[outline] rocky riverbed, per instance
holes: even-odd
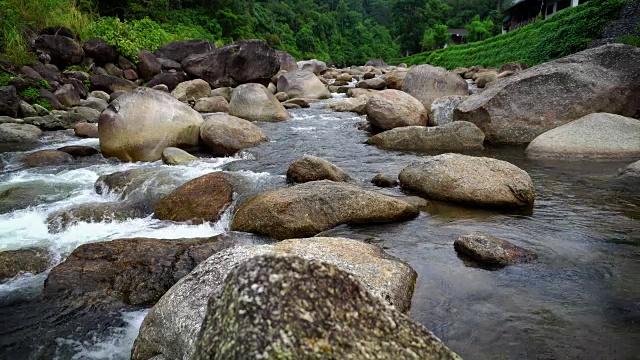
[[[140,52],[137,73],[157,83],[146,87],[96,69],[88,79],[93,91],[79,94],[71,84],[60,86],[54,96],[66,110],[18,118],[31,105],[22,103],[0,126],[0,313],[0,358],[119,359],[235,358],[259,353],[270,356],[407,357],[443,359],[550,358],[633,358],[639,350],[640,246],[640,202],[637,165],[640,150],[637,89],[639,69],[621,64],[640,55],[634,48],[611,44],[527,70],[517,63],[499,69],[469,68],[450,72],[425,65],[411,68],[376,65],[335,70],[318,61],[299,62],[255,40],[217,49],[203,43],[169,45],[155,54]],[[549,104],[526,105],[523,92],[544,93],[546,87],[557,92]],[[186,74],[165,69],[159,59],[175,56]],[[212,72],[213,62],[234,63],[221,72]],[[607,89],[619,91],[615,101],[607,101]],[[574,87],[588,83],[590,94]],[[182,58],[180,47],[195,53]],[[16,98],[9,86],[3,96]],[[64,73],[65,79],[85,75]]]

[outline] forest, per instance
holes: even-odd
[[[288,52],[298,59],[315,58],[341,65],[361,64],[372,58],[392,59],[442,47],[448,40],[447,27],[469,28],[469,41],[482,40],[498,33],[499,14],[497,0],[228,0],[214,1],[192,0],[43,0],[0,0],[0,24],[3,52],[19,58],[26,41],[22,38],[25,26],[33,28],[62,25],[76,31],[81,41],[99,36],[118,48],[120,52],[132,58],[142,48],[153,50],[169,41],[194,38],[211,40],[219,46],[238,40],[256,38],[263,40],[273,47]],[[19,63],[21,59],[9,59]]]

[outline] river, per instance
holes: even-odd
[[[526,160],[523,147],[499,147],[474,154],[513,162],[530,174],[536,187],[536,201],[532,213],[514,214],[464,208],[433,201],[415,220],[385,225],[342,226],[332,230],[332,234],[363,239],[383,247],[387,252],[408,262],[419,273],[410,316],[427,327],[465,359],[640,359],[640,185],[622,183],[616,178],[617,170],[632,162]],[[400,189],[380,190],[368,182],[379,172],[397,175],[403,167],[422,158],[425,154],[387,151],[363,144],[369,134],[357,128],[365,119],[352,113],[336,113],[320,109],[321,104],[313,104],[312,108],[292,110],[293,120],[280,123],[257,123],[272,140],[229,158],[205,158],[183,166],[168,166],[158,162],[125,164],[95,156],[64,167],[23,169],[18,161],[24,152],[0,152],[0,159],[6,164],[0,172],[0,191],[17,186],[46,186],[52,189],[39,205],[0,215],[0,251],[37,247],[49,248],[53,267],[81,244],[127,237],[183,238],[217,235],[229,228],[230,212],[216,223],[199,225],[177,224],[148,218],[74,224],[60,233],[50,233],[45,220],[50,213],[69,205],[116,200],[110,195],[96,195],[93,186],[98,176],[132,168],[153,167],[184,182],[209,172],[223,170],[244,178],[252,193],[285,185],[285,173],[290,163],[305,154],[323,157],[346,170],[365,188],[399,196]],[[127,359],[141,322],[148,309],[125,309],[81,338],[68,337],[64,331],[46,346],[51,357],[62,359]],[[39,275],[22,275],[0,285],[0,323],[13,324],[0,331],[0,358],[30,357],[6,346],[17,336],[38,338],[38,331],[29,325],[17,326],[37,303],[47,273]],[[458,236],[479,231],[492,234],[539,253],[538,261],[499,269],[484,269],[458,257],[452,243]],[[75,139],[71,130],[45,133],[38,150],[70,145],[98,146],[98,139]]]

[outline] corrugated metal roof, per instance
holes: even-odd
[[[501,3],[501,10],[504,11],[505,11],[522,2],[526,1],[528,0],[502,0]]]

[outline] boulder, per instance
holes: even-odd
[[[386,188],[395,187],[399,185],[398,181],[394,178],[388,175],[384,174],[377,174],[370,182],[376,186]]]
[[[260,40],[243,40],[230,45],[201,54],[192,55],[184,59],[181,64],[185,72],[194,78],[200,78],[208,82],[213,88],[229,86],[233,87],[247,83],[258,83],[267,86],[280,67],[277,52]]]
[[[91,91],[88,96],[89,97],[91,97],[101,99],[108,103],[110,101],[110,97],[108,93],[104,91],[97,90],[95,91]]]
[[[292,72],[298,70],[298,67],[294,57],[291,55],[285,52],[276,49],[276,53],[279,60],[280,66],[280,70],[283,70],[288,72]]]
[[[182,68],[180,63],[169,59],[161,58],[157,58],[160,63],[163,71],[171,70],[182,71]]]
[[[314,73],[307,71],[295,71],[285,73],[278,79],[277,86],[277,92],[285,92],[289,98],[301,98],[324,99],[331,98],[331,94],[327,88],[318,78]]]
[[[82,99],[80,102],[80,106],[90,108],[100,112],[104,111],[108,106],[108,102],[100,98],[93,97],[89,97],[86,99]]]
[[[152,87],[152,89],[168,93],[170,93],[168,86],[163,84],[159,84]]]
[[[125,79],[130,81],[134,81],[138,80],[138,76],[136,71],[134,70],[128,69],[123,71],[123,75]]]
[[[28,66],[24,66],[20,68],[21,73],[25,75],[27,79],[31,81],[32,83],[36,83],[43,80],[43,77],[34,69]]]
[[[285,92],[277,92],[275,95],[276,99],[281,102],[287,101],[289,98],[288,94]]]
[[[55,95],[55,94],[50,91],[46,89],[39,89],[39,93],[40,97],[41,98],[47,101],[50,106],[52,110],[61,110],[65,109],[65,108]]]
[[[20,160],[22,164],[27,167],[54,166],[64,165],[73,162],[73,157],[70,155],[64,152],[56,150],[41,150],[29,154],[25,156]]]
[[[100,145],[104,157],[116,157],[123,161],[155,161],[161,159],[162,151],[168,147],[194,147],[198,145],[199,139],[199,129],[203,120],[199,113],[192,109],[169,94],[159,91],[146,88],[140,88],[123,95],[113,102],[109,106],[100,116],[98,122]]]
[[[212,89],[211,95],[212,97],[216,96],[220,96],[224,97],[227,101],[230,101],[234,89],[233,89],[229,87],[222,87],[220,88]]]
[[[104,67],[106,73],[109,75],[121,78],[124,78],[124,71],[112,63],[106,63]]]
[[[162,65],[158,60],[155,55],[146,50],[142,50],[137,54],[138,62],[138,73],[141,78],[148,81],[152,79],[156,75],[160,73],[162,69]]]
[[[168,43],[157,49],[154,53],[155,57],[169,59],[179,63],[190,55],[206,53],[215,49],[216,49],[215,45],[211,42],[207,40],[186,40],[184,41],[180,41]]]
[[[528,146],[526,150],[527,157],[533,158],[542,157],[577,158],[640,158],[640,120],[612,114],[602,113],[595,113],[550,130],[536,137]]]
[[[325,62],[314,59],[310,60],[297,62],[297,66],[299,70],[304,70],[312,72],[316,75],[319,75],[328,68]]]
[[[375,78],[376,74],[372,72],[368,72],[364,74],[363,77],[364,80],[367,80]]]
[[[82,100],[88,96],[89,90],[83,81],[77,79],[71,78],[67,79],[63,79],[62,81],[62,85],[71,85],[78,94]],[[59,89],[55,91],[57,92]]]
[[[118,61],[119,56],[115,48],[111,46],[105,41],[99,38],[95,38],[85,42],[83,45],[83,49],[86,56],[92,58],[99,67],[108,63],[114,63]]]
[[[22,117],[31,117],[38,116],[38,112],[35,110],[33,106],[26,102],[22,100],[20,102],[19,115]]]
[[[155,76],[147,83],[147,87],[153,88],[159,85],[164,85],[167,87],[168,91],[172,91],[176,88],[178,84],[182,83],[188,80],[187,76],[184,72],[180,71],[181,72],[167,73],[161,73]]]
[[[331,102],[323,106],[323,108],[338,112],[354,112],[360,114],[365,114],[365,107],[368,101],[368,97],[360,96],[361,97],[351,98],[339,101]]]
[[[23,122],[37,126],[44,130],[51,130],[74,129],[77,124],[88,122],[95,123],[101,113],[94,109],[80,106],[81,107],[74,107],[67,111],[57,111],[49,115],[38,117],[25,118]]]
[[[12,278],[21,273],[27,273],[36,274],[44,272],[49,266],[49,253],[43,249],[19,249],[21,250],[0,251],[0,284]]]
[[[129,92],[122,90],[116,90],[110,94],[109,102],[111,103],[118,98],[123,95],[127,94]]]
[[[368,89],[354,88],[349,88],[346,93],[348,97],[352,98],[363,97],[369,98],[378,92],[373,90]]]
[[[281,104],[286,107],[288,106],[286,105],[295,105],[299,108],[309,108],[310,106],[310,102],[314,101],[312,99],[294,98],[292,99],[287,100]]]
[[[67,230],[67,229],[80,223],[108,223],[117,221],[121,222],[132,219],[147,217],[151,212],[131,202],[121,202],[114,201],[110,202],[84,203],[81,204],[68,206],[49,213],[46,220],[48,232],[52,234],[60,233]]]
[[[20,108],[20,99],[17,93],[16,87],[12,86],[0,86],[0,116],[8,116],[14,118],[18,118],[18,112]]]
[[[229,111],[229,103],[224,97],[220,96],[216,96],[212,97],[204,97],[197,100],[194,107],[195,111],[206,113],[225,112],[225,113]]]
[[[42,132],[39,128],[33,125],[27,124],[5,123],[0,124],[0,144],[4,146],[7,145],[12,145],[33,144],[38,142]]]
[[[373,126],[379,129],[386,130],[406,126],[426,126],[428,116],[424,106],[418,100],[404,92],[390,89],[382,91],[370,97],[364,109],[368,120]]]
[[[40,63],[36,63],[38,64],[33,65],[33,69],[37,71],[44,79],[51,84],[55,82],[61,83],[62,79],[59,73],[59,69],[55,65],[51,64],[44,65]]]
[[[499,68],[498,73],[502,73],[507,71],[516,72],[524,70],[528,68],[528,65],[527,65],[523,63],[514,62],[510,62],[512,63],[508,63],[504,64]]]
[[[90,79],[91,82],[90,87],[90,91],[102,91],[108,94],[120,90],[126,91],[130,91],[139,86],[128,80],[108,75],[93,75]]]
[[[154,217],[161,220],[168,220],[178,222],[189,222],[197,224],[205,222],[214,222],[218,220],[224,211],[231,203],[233,196],[233,190],[228,178],[224,173],[218,172],[205,175],[192,180],[181,186],[162,199],[156,204]]]
[[[209,301],[193,359],[201,360],[216,358],[281,358],[285,356],[295,359],[348,358],[368,358],[387,359],[412,357],[426,359],[461,359],[424,327],[369,293],[366,288],[356,277],[334,265],[298,257],[280,257],[271,255],[256,257],[247,261],[229,274],[219,295]],[[389,326],[396,331],[389,332]]]
[[[98,124],[88,123],[79,123],[74,126],[74,132],[76,136],[83,138],[99,138],[98,128]]]
[[[198,100],[198,99],[211,96],[211,90],[210,86],[206,81],[199,79],[183,82],[177,85],[175,89],[170,93],[179,100],[184,102],[188,100]]]
[[[632,117],[640,112],[640,68],[634,65],[640,61],[640,48],[618,44],[611,44],[583,51],[558,60],[533,67],[501,80],[480,94],[473,96],[458,106],[454,113],[454,119],[473,122],[484,132],[489,142],[496,143],[527,143],[547,131],[592,113],[604,112]]]
[[[171,165],[179,165],[188,163],[198,159],[198,158],[181,149],[172,147],[168,147],[163,150],[162,155],[162,160],[164,164]]]
[[[229,156],[243,149],[255,146],[269,139],[259,127],[246,120],[234,116],[223,114],[218,114],[206,117],[200,129],[200,137],[205,144],[214,155],[221,156]]]
[[[404,168],[399,176],[402,188],[428,198],[459,203],[472,206],[499,208],[531,208],[534,202],[535,191],[531,178],[527,173],[511,163],[490,158],[475,157],[449,153],[436,156],[428,157],[425,162],[414,163]]]
[[[100,152],[95,148],[87,146],[75,145],[70,145],[72,146],[67,146],[59,148],[56,150],[64,152],[75,157],[85,157],[94,155]]]
[[[34,104],[32,105],[35,111],[37,112],[38,116],[43,116],[50,115],[51,113],[49,110],[38,104]]]
[[[429,110],[428,123],[429,126],[435,126],[444,125],[453,121],[453,114],[456,107],[457,106],[468,98],[468,96],[452,95],[439,98],[432,101],[431,106]]]
[[[533,252],[515,245],[505,240],[490,235],[478,234],[460,236],[454,243],[454,247],[457,252],[478,262],[483,265],[496,266],[505,266],[518,263],[531,261],[537,259],[537,255]]]
[[[68,108],[80,105],[81,101],[80,96],[73,86],[69,84],[62,86],[54,93],[58,100],[63,106]]]
[[[74,36],[73,32],[69,29],[65,27],[61,26],[52,26],[44,28],[40,31],[40,35],[50,35],[61,36],[73,39],[75,37]]]
[[[380,59],[371,59],[366,62],[364,66],[368,66],[378,68],[387,68],[388,66],[384,60]]]
[[[262,121],[275,122],[287,120],[291,117],[286,110],[273,94],[269,92],[265,86],[255,83],[239,85],[233,92],[229,106],[229,114],[235,116],[252,121]]]
[[[342,269],[351,273],[361,281],[369,291],[403,312],[409,309],[416,276],[415,271],[401,261],[383,252],[379,247],[349,239],[316,237],[316,238],[286,240],[273,245],[247,247],[247,246],[224,250],[205,261],[171,288],[149,313],[143,322],[132,353],[132,359],[137,360],[150,358],[159,354],[169,359],[188,359],[192,357],[198,334],[202,325],[208,300],[221,292],[227,275],[236,267],[252,257],[265,254],[283,255],[292,255],[324,261],[334,264]]]
[[[351,185],[330,181],[315,181],[263,193],[243,203],[236,212],[231,226],[233,230],[262,234],[277,239],[284,239],[296,237],[312,236],[316,234],[342,224],[377,223],[383,223],[407,220],[417,216],[419,212],[416,208],[405,202]]]
[[[34,47],[50,56],[52,63],[60,68],[64,68],[71,65],[79,64],[84,57],[84,52],[81,46],[71,38],[65,36],[53,35],[42,35],[34,40]]]
[[[402,85],[406,76],[407,71],[399,71],[395,70],[381,76],[384,80],[388,89],[402,90]]]
[[[618,176],[622,178],[628,178],[632,179],[639,178],[640,176],[640,160],[631,164],[620,170]]]
[[[434,67],[430,65],[418,65],[410,68],[405,77],[402,87],[402,91],[406,92],[420,101],[426,109],[430,109],[432,102],[436,99],[444,96],[455,95],[461,95],[465,96],[469,95],[469,88],[467,82],[462,79],[457,75],[440,68]]]
[[[30,181],[4,185],[2,190],[0,190],[0,214],[4,214],[34,206],[51,203],[62,200],[70,196],[74,189],[74,185],[56,183],[58,184],[53,184],[47,181]]]
[[[366,89],[378,90],[382,90],[386,88],[386,83],[384,79],[380,78],[371,78],[373,79],[363,80],[359,81],[356,85],[357,88]]]
[[[484,72],[479,75],[475,81],[478,88],[484,88],[489,84],[495,82],[498,78],[498,77],[497,73],[493,72]]]
[[[87,80],[90,80],[90,76],[87,72],[81,71],[77,71],[65,70],[63,73],[64,76],[69,79],[75,79],[79,80],[83,82]]]
[[[351,182],[352,180],[348,173],[334,164],[322,158],[307,155],[294,161],[289,167],[286,175],[288,181],[296,183],[303,183],[321,180],[327,180],[339,182]]]
[[[70,254],[65,261],[52,269],[45,283],[43,294],[44,299],[63,299],[72,304],[81,304],[85,306],[118,305],[148,306],[153,304],[182,277],[190,273],[193,268],[201,262],[220,250],[239,244],[246,244],[245,240],[238,242],[223,236],[208,238],[182,239],[156,239],[144,238],[122,239],[81,245]]]
[[[386,131],[375,135],[367,140],[367,144],[374,145],[380,148],[396,150],[423,151],[460,151],[483,150],[484,135],[480,129],[472,123],[460,121],[434,127],[415,126],[401,127]]]

